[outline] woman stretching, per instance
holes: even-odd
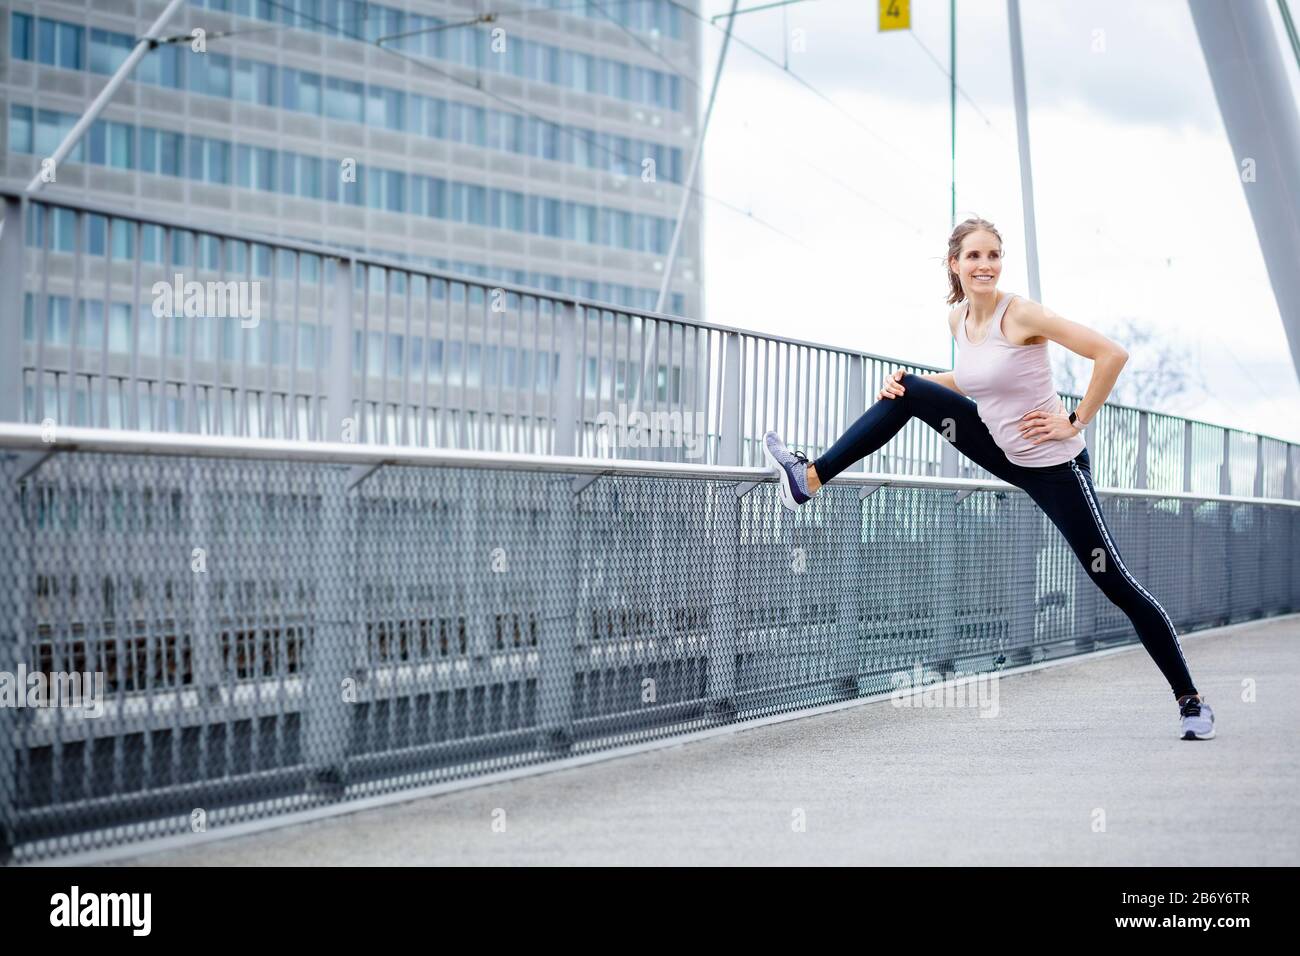
[[[949,326],[959,349],[953,371],[920,376],[899,368],[889,376],[876,401],[823,455],[810,462],[802,452],[789,450],[774,430],[765,435],[765,455],[779,478],[782,502],[793,511],[847,467],[882,447],[914,416],[944,435],[962,454],[998,478],[1025,490],[1060,530],[1095,585],[1129,617],[1141,641],[1169,683],[1180,707],[1180,737],[1189,740],[1214,738],[1214,713],[1194,687],[1173,623],[1159,603],[1125,567],[1099,507],[1082,430],[1106,400],[1128,356],[1125,350],[1095,331],[1066,319],[1037,303],[997,289],[1002,255],[1001,237],[992,223],[974,217],[960,224],[950,236],[948,254],[949,304],[967,302],[949,314]],[[1047,346],[1049,339],[1095,362],[1083,401],[1068,416],[1052,382]]]

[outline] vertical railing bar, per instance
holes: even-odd
[[[711,330],[705,329],[701,331],[704,338],[706,375],[703,383],[704,419],[704,435],[705,449],[704,462],[711,464],[716,464],[718,460],[718,453],[709,437],[709,432],[714,410],[717,406],[714,401],[714,390],[709,388],[709,381],[720,381],[722,374],[714,375],[712,369],[712,344],[714,335]]]
[[[160,328],[156,326],[156,342],[158,346],[157,377],[157,406],[151,400],[151,419],[154,430],[170,432],[167,409],[168,405],[168,391],[169,333],[173,317],[178,313],[184,316],[183,297],[181,304],[173,300],[171,314],[159,317]],[[165,278],[172,279],[172,270],[178,265],[174,261],[174,245],[180,238],[181,230],[168,230],[164,257],[165,261]],[[183,294],[184,284],[182,280],[181,287]],[[162,427],[158,427],[161,418]]]
[[[750,339],[747,361],[745,363],[751,384],[748,405],[744,419],[748,423],[744,433],[745,449],[742,453],[742,461],[758,464],[762,462],[760,447],[762,431],[762,411],[767,383],[762,368],[762,358],[766,345],[765,336],[753,335]]]
[[[484,336],[486,341],[489,323],[496,325],[497,339],[496,367],[494,372],[496,383],[492,426],[490,430],[491,440],[487,447],[495,451],[511,451],[506,441],[506,421],[508,417],[505,413],[504,402],[504,385],[505,355],[509,310],[509,303],[508,293],[501,289],[504,308],[498,315],[500,320],[493,320],[490,301],[485,301],[485,323]]]
[[[370,439],[370,414],[368,410],[370,334],[370,311],[371,267],[363,262],[355,260],[354,267],[357,271],[353,276],[360,275],[362,289],[362,313],[360,327],[361,342],[362,346],[360,377],[361,386],[359,400],[359,434],[361,443],[368,443]]]
[[[790,354],[791,350],[789,342],[778,342],[778,366],[783,356],[785,365],[784,373],[781,380],[782,388],[782,393],[780,405],[780,435],[786,443],[793,446],[796,440],[790,431],[791,423],[791,359]]]
[[[108,428],[108,371],[109,337],[112,308],[112,290],[113,217],[106,217],[105,235],[104,292],[101,319],[100,356],[100,399],[98,421],[101,428]],[[93,401],[90,410],[90,420],[95,421]],[[88,385],[88,398],[92,391]]]
[[[506,341],[516,341],[510,334],[510,298],[512,294],[502,289],[499,294],[503,304],[502,311],[498,312],[500,319],[497,324],[497,421],[493,430],[494,441],[493,446],[494,451],[516,451],[515,442],[511,441],[512,435],[510,421],[515,417],[506,410]],[[519,302],[519,307],[522,311],[525,303]]]
[[[672,433],[673,389],[673,372],[675,353],[674,331],[676,323],[672,321],[667,321],[667,354],[665,358],[665,386],[664,411],[661,421],[670,437]],[[671,455],[665,454],[672,446],[665,446],[665,438],[662,433],[658,436],[655,446],[655,460],[671,459]]]
[[[637,364],[638,386],[638,396],[634,407],[644,412],[647,407],[648,409],[645,378],[647,371],[648,345],[647,340],[649,324],[655,320],[645,316],[641,316],[639,342],[639,356]],[[639,446],[634,457],[638,460],[644,460],[645,454],[645,448]],[[647,427],[646,441],[649,440],[649,428]],[[652,379],[654,373],[650,373]]]
[[[1222,460],[1220,472],[1220,494],[1231,495],[1231,430],[1225,426],[1222,430]]]
[[[81,209],[74,212],[74,254],[71,301],[69,311],[70,332],[67,373],[69,392],[68,412],[66,416],[60,415],[61,424],[67,422],[77,425],[81,424],[77,412],[77,383],[79,363],[80,341],[79,327],[87,316],[83,315],[81,293],[85,232],[89,227],[89,218]]]
[[[420,387],[421,397],[418,443],[421,447],[429,447],[429,437],[428,420],[429,416],[428,393],[429,380],[433,370],[432,355],[432,322],[434,277],[425,275],[425,315],[422,350],[423,358]]]
[[[456,447],[457,436],[456,425],[457,419],[450,404],[450,388],[453,324],[452,307],[453,283],[449,280],[445,280],[440,283],[443,290],[444,314],[444,340],[442,366],[442,401],[438,422],[443,437],[440,444],[444,447]]]
[[[186,350],[184,368],[184,384],[181,394],[185,395],[182,432],[192,433],[198,431],[196,420],[196,407],[197,398],[195,378],[195,341],[198,323],[194,322],[188,329],[185,339]],[[196,231],[192,233],[193,239],[192,250],[195,279],[200,275],[200,234]],[[204,317],[209,321],[213,321],[213,317],[208,314],[205,306]]]
[[[330,366],[328,372],[328,387],[322,396],[323,406],[323,421],[320,438],[326,441],[356,441],[359,432],[353,395],[355,351],[354,311],[352,298],[355,293],[355,270],[365,268],[351,259],[339,258],[333,262],[334,274],[330,302],[331,316],[328,328],[330,338]],[[323,301],[327,290],[325,280],[327,264],[323,258],[320,263],[321,295]]]
[[[278,315],[279,255],[277,246],[267,245],[268,257],[270,264],[270,312],[273,318],[265,323],[259,321],[253,334],[261,335],[263,344],[261,355],[263,366],[261,433],[262,437],[277,437],[272,427],[273,417],[273,408],[276,394],[275,375],[275,353],[274,331],[279,322],[274,316]]]
[[[618,348],[620,320],[624,313],[618,309],[610,309],[611,326],[609,355],[610,373],[610,384],[607,405],[597,409],[597,415],[607,412],[616,425],[610,443],[611,457],[618,458],[625,457],[626,451],[618,443],[626,422],[620,420],[617,414],[619,353]],[[599,445],[593,451],[593,455],[599,455]],[[603,363],[604,350],[602,345],[601,351]]]
[[[738,465],[741,461],[741,439],[742,421],[740,403],[743,393],[742,359],[743,339],[742,333],[729,331],[723,334],[721,357],[723,368],[719,378],[721,390],[720,399],[720,465]]]
[[[402,369],[399,424],[400,428],[399,442],[403,445],[411,444],[409,424],[410,416],[411,376],[412,353],[411,324],[412,302],[414,286],[412,271],[407,270],[402,273],[404,284],[404,335],[402,357]],[[424,362],[424,346],[422,342],[420,359]]]
[[[808,445],[814,454],[819,446],[822,426],[825,397],[829,392],[829,369],[827,373],[827,388],[823,392],[823,361],[827,357],[823,349],[818,349],[813,350],[810,357],[815,359],[815,370],[813,374],[813,389],[811,395],[812,428]]]
[[[284,433],[291,439],[302,439],[308,436],[300,433],[297,402],[298,398],[297,389],[300,361],[300,339],[302,334],[301,309],[301,263],[302,253],[295,251],[287,251],[293,258],[293,297],[290,351],[290,372],[287,390],[288,422]],[[306,431],[310,434],[309,422]]]
[[[247,396],[248,337],[243,334],[238,334],[239,365],[237,375],[234,413],[236,422],[236,434],[242,437],[250,437],[250,431],[248,427]],[[243,281],[252,283],[252,261],[255,254],[253,242],[240,242],[244,251],[245,267]],[[222,325],[233,330],[229,317],[223,317]]]
[[[383,271],[384,277],[383,334],[381,342],[379,421],[378,419],[378,441],[382,444],[389,444],[388,386],[389,372],[389,357],[392,347],[391,322],[392,269],[386,267]]]
[[[470,285],[466,283],[458,284],[463,288],[462,333],[462,368],[460,377],[461,393],[458,439],[458,448],[467,449],[471,447],[472,431],[469,417],[468,379],[470,343],[469,334]],[[482,376],[481,372],[482,356],[480,356],[480,389]]]
[[[212,373],[214,390],[212,430],[215,434],[226,435],[228,427],[233,431],[236,426],[234,422],[227,426],[223,409],[226,388],[225,383],[225,362],[222,346],[223,321],[215,317],[210,323]],[[228,251],[233,248],[233,240],[220,239],[217,247],[218,257],[218,278],[224,287],[228,270]],[[238,411],[232,407],[232,416]]]
[[[559,409],[557,408],[555,359],[557,343],[559,335],[558,325],[560,320],[555,300],[547,300],[549,305],[551,338],[545,365],[546,371],[544,381],[546,387],[548,423],[554,423],[551,430],[550,443],[551,453],[558,454],[558,437],[560,430]]]
[[[686,347],[689,343],[690,335],[684,323],[676,324],[681,333],[679,337],[681,341],[681,362],[677,376],[677,419],[675,425],[677,430],[676,455],[672,459],[682,463],[686,458]],[[668,376],[670,386],[672,376]]]
[[[447,421],[450,414],[448,406],[449,395],[448,391],[450,374],[452,322],[451,311],[451,283],[440,279],[440,286],[443,290],[444,314],[444,338],[441,361],[442,401],[436,421],[438,425],[438,447],[446,447],[444,424],[450,429],[451,421]]]
[[[1257,434],[1254,436],[1256,448],[1256,456],[1255,473],[1253,485],[1253,496],[1261,499],[1264,495],[1264,437]]]
[[[749,360],[750,353],[753,349],[753,341],[743,332],[736,337],[737,372],[736,415],[727,415],[727,420],[731,422],[732,431],[735,435],[737,457],[731,464],[748,464],[745,454],[749,444],[745,440],[745,425],[746,397],[750,389]]]
[[[595,392],[598,396],[595,400],[595,415],[598,421],[602,411],[614,412],[615,393],[619,382],[619,312],[612,310],[601,310],[601,325],[595,350],[597,354],[595,361]],[[610,317],[610,395],[607,406],[604,397],[604,320],[606,316]],[[616,436],[619,429],[615,428],[615,437],[610,446],[611,458],[621,458]],[[599,445],[590,451],[593,456],[599,454]]]
[[[574,439],[572,449],[569,454],[582,456],[588,453],[586,438],[586,398],[590,321],[588,309],[576,302],[573,309],[575,325],[575,338],[578,330],[576,325],[581,325],[581,333],[580,370],[575,369],[575,383],[578,387],[576,409],[576,423],[572,426],[574,430]]]
[[[691,348],[691,374],[689,378],[689,421],[684,417],[683,422],[684,428],[689,428],[691,437],[690,445],[698,447],[695,443],[702,440],[695,430],[695,424],[699,419],[699,387],[701,331],[698,326],[690,328],[689,337]],[[685,367],[685,344],[684,346],[684,365]],[[684,368],[683,376],[687,375]]]
[[[527,408],[526,453],[532,454],[537,452],[537,440],[538,436],[537,425],[536,400],[537,364],[540,358],[539,351],[540,300],[537,296],[520,297],[521,321],[525,311],[525,302],[532,301],[532,325],[533,337],[527,381],[523,390],[527,397]],[[521,328],[521,345],[523,340]]]
[[[770,372],[770,357],[771,339],[764,335],[755,335],[754,340],[754,390],[750,432],[749,436],[751,447],[750,461],[759,466],[765,461],[763,454],[763,436],[767,430],[767,423],[770,419],[769,411],[773,384]]]
[[[40,211],[41,233],[41,287],[40,296],[41,308],[34,318],[36,337],[36,377],[34,389],[34,402],[35,418],[38,423],[43,422],[47,416],[45,411],[46,343],[46,329],[50,319],[50,299],[48,289],[49,263],[54,223],[54,208],[47,205],[39,204],[34,207]]]
[[[475,431],[477,448],[484,450],[496,450],[491,440],[492,434],[490,423],[487,382],[489,365],[488,342],[488,331],[491,323],[490,298],[489,291],[486,287],[475,285],[482,292],[483,306],[480,330],[480,374],[476,399],[476,405],[478,416],[478,426]]]
[[[796,345],[794,349],[794,426],[801,449],[809,446],[809,404],[806,392],[807,386],[803,380],[805,376],[805,361],[807,354],[807,349],[801,345]],[[803,420],[800,422],[800,411],[802,407]]]
[[[658,420],[659,410],[659,399],[658,378],[660,351],[660,343],[662,339],[661,326],[665,324],[663,320],[656,318],[654,322],[655,329],[652,359],[653,368],[652,375],[652,399],[649,429],[651,447],[655,447],[659,439],[656,433],[655,424]],[[658,460],[658,455],[654,450],[648,453],[649,460]]]
[[[316,256],[316,288],[317,310],[316,326],[313,331],[313,377],[311,403],[308,409],[308,437],[320,441],[329,440],[324,419],[325,398],[322,393],[321,378],[327,329],[325,317],[325,307],[327,294],[326,273],[327,262],[323,256]],[[350,361],[347,374],[351,376]],[[352,338],[348,336],[349,346]]]

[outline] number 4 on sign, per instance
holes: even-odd
[[[910,0],[879,0],[879,31],[910,29]]]

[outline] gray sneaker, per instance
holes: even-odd
[[[1204,699],[1198,700],[1194,697],[1190,697],[1180,707],[1181,722],[1180,727],[1181,740],[1207,740],[1215,737],[1214,716],[1212,710]]]
[[[807,468],[810,462],[803,453],[798,451],[791,452],[775,431],[768,431],[764,437],[764,450],[766,459],[778,478],[778,485],[782,502],[788,510],[794,511],[813,496],[807,486]]]

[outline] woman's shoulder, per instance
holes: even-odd
[[[955,338],[957,334],[957,322],[964,313],[967,307],[967,303],[963,301],[959,303],[950,310],[948,317],[948,323],[951,335]]]
[[[1036,334],[1022,321],[1032,316],[1044,314],[1044,306],[1032,299],[1014,292],[1004,312],[1002,328],[1004,338],[1014,345],[1020,346],[1046,343],[1047,338],[1040,334]]]

